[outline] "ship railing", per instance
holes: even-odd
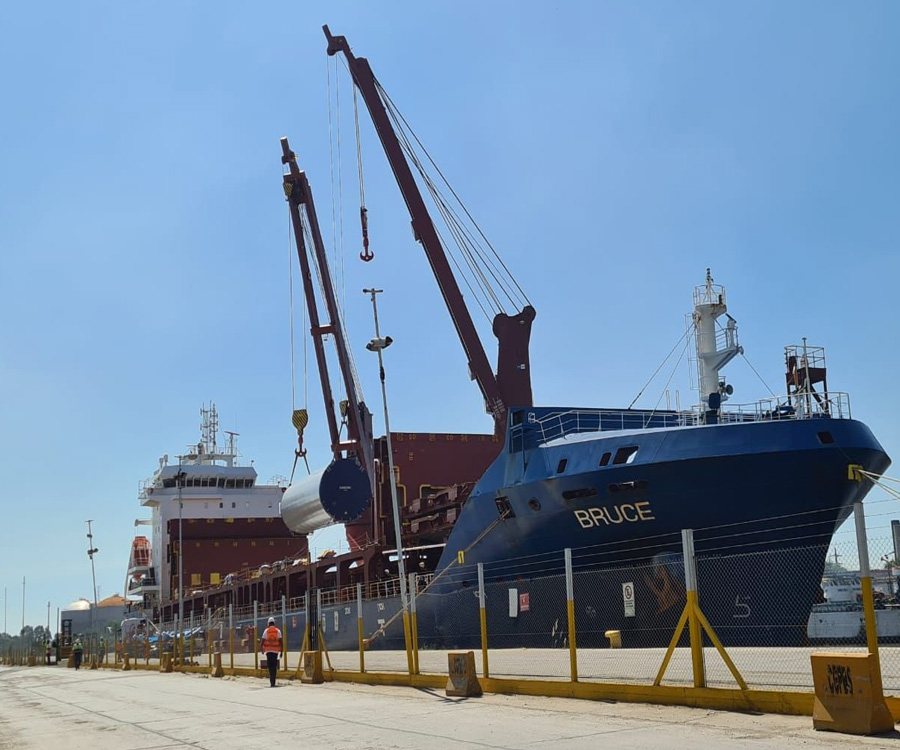
[[[536,444],[542,444],[570,434],[671,427],[682,426],[692,415],[668,411],[664,412],[656,412],[645,410],[616,410],[571,409],[550,412],[538,417],[533,414],[528,414],[528,419],[522,424],[514,425],[510,430],[513,448],[523,443],[526,448]]]
[[[553,440],[573,434],[614,431],[668,428],[700,425],[706,421],[705,410],[695,406],[692,410],[677,412],[669,411],[657,412],[642,410],[604,410],[574,409],[550,412],[510,428],[510,446],[513,451],[544,444]],[[718,423],[732,423],[770,421],[789,419],[831,418],[851,419],[850,394],[843,392],[822,393],[806,393],[767,398],[747,404],[729,404],[718,413]]]
[[[828,392],[823,394],[804,393],[785,396],[765,398],[750,404],[729,404],[721,410],[718,416],[718,423],[731,423],[823,418],[852,419],[849,394],[844,392]],[[699,407],[692,412],[693,424],[701,424],[703,420],[703,412]]]

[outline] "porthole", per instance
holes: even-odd
[[[535,498],[531,498],[528,502],[528,507],[533,511],[539,511],[541,508],[541,503]]]

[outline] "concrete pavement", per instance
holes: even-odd
[[[443,692],[332,683],[320,686],[283,683],[273,690],[265,680],[250,678],[213,679],[200,675],[160,674],[155,672],[79,671],[50,667],[20,668],[0,667],[0,750],[40,750],[63,747],[69,750],[164,750],[188,747],[210,750],[298,748],[305,750],[379,750],[393,748],[432,750],[595,750],[600,746],[639,750],[715,748],[764,750],[799,745],[809,748],[898,748],[900,735],[884,738],[861,738],[813,732],[810,717],[758,716],[683,708],[515,696],[488,695],[478,699],[448,699]]]

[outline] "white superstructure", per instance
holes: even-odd
[[[228,432],[227,446],[220,451],[217,441],[218,417],[215,405],[211,403],[209,408],[201,408],[201,440],[172,463],[166,454],[159,459],[159,465],[152,477],[141,482],[138,499],[141,505],[151,511],[151,519],[137,519],[134,526],[151,526],[151,536],[149,565],[130,559],[128,574],[128,597],[142,600],[145,607],[153,606],[156,602],[177,596],[171,585],[173,574],[177,575],[177,555],[172,555],[172,548],[177,549],[177,529],[169,539],[170,521],[179,519],[179,504],[182,523],[195,523],[199,520],[223,520],[280,518],[279,505],[283,489],[280,485],[257,485],[257,471],[252,466],[240,466],[236,443],[237,433]],[[186,575],[186,590],[192,583]]]
[[[724,286],[714,284],[708,267],[704,285],[694,288],[694,308],[692,318],[695,333],[701,407],[704,411],[717,412],[721,403],[731,395],[732,389],[720,376],[720,370],[737,355],[743,353],[743,348],[738,344],[736,321],[727,312]],[[717,319],[723,315],[727,316],[727,323],[721,331],[717,332]]]

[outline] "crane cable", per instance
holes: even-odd
[[[333,286],[337,286],[339,280],[341,289],[339,306],[342,310],[346,305],[346,293],[344,267],[343,208],[342,185],[342,160],[340,106],[340,78],[337,72],[337,58],[335,58],[334,95],[332,93],[332,82],[330,58],[326,58],[326,66],[328,99],[329,143],[332,213],[332,263],[335,272],[329,272]],[[338,377],[337,388],[332,381],[331,387],[338,396],[339,403],[348,398],[343,380]],[[323,275],[327,269],[319,269],[315,262],[320,286],[324,293]],[[337,180],[335,180],[335,140],[337,145]],[[338,267],[338,252],[340,248],[340,279],[335,278]],[[339,321],[331,320],[331,324],[338,325]],[[343,420],[341,430],[345,421],[345,415],[341,415]],[[337,184],[337,197],[334,193]]]
[[[289,295],[290,321],[291,390],[292,422],[298,433],[298,447],[294,450],[295,455],[289,482],[292,482],[299,457],[303,459],[309,475],[311,472],[307,458],[307,452],[303,444],[303,432],[308,423],[308,389],[307,340],[304,334],[304,409],[296,410],[295,391],[295,349],[294,316],[293,267],[293,253],[294,247],[292,217],[289,212],[288,226]],[[304,304],[303,309],[303,329],[305,332],[307,310]],[[293,210],[289,201],[289,211]]]
[[[361,153],[361,145],[357,89],[355,85],[351,85],[353,94],[355,132],[360,201],[360,217],[363,249],[359,256],[364,262],[370,262],[374,257],[374,253],[369,250],[369,244],[367,210],[365,198],[363,169],[363,165]]]

